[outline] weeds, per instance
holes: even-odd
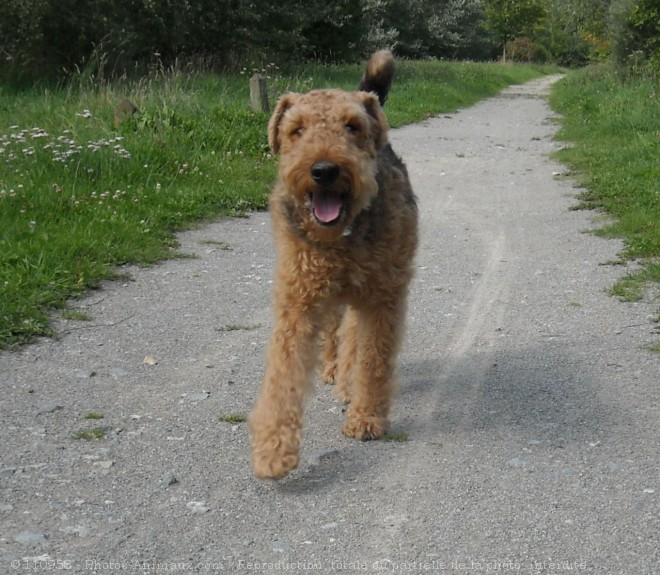
[[[236,423],[242,423],[247,421],[247,416],[243,414],[239,413],[232,413],[222,416],[220,416],[219,419],[221,422],[238,424]]]
[[[408,438],[408,434],[403,432],[390,432],[392,433],[387,433],[380,439],[384,442],[405,442]]]
[[[96,428],[78,430],[73,433],[73,438],[76,439],[85,440],[89,441],[94,439],[99,440],[105,437],[110,428],[106,427],[94,427]]]

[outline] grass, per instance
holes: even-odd
[[[146,264],[176,255],[174,233],[205,219],[238,215],[264,208],[276,167],[267,145],[267,115],[247,109],[250,70],[235,76],[157,74],[132,83],[96,85],[83,78],[64,88],[36,88],[20,91],[0,85],[0,349],[15,346],[52,334],[49,319],[53,311],[65,309],[67,300],[98,286],[102,280],[114,277],[117,264],[130,263]],[[508,84],[523,82],[550,70],[531,67],[464,63],[402,62],[386,112],[394,126],[422,120],[431,114],[453,111],[494,93]],[[266,70],[272,97],[288,89],[301,91],[329,85],[354,89],[363,66],[303,66],[284,73],[272,67]],[[137,106],[138,112],[116,127],[113,119],[116,105],[127,98]]]
[[[391,432],[383,435],[380,441],[387,442],[405,442],[408,438],[408,434],[404,432]]]
[[[658,102],[660,86],[657,80],[627,77],[624,81],[608,67],[602,66],[573,72],[555,87],[551,101],[553,107],[563,115],[559,138],[568,141],[572,145],[557,154],[558,159],[573,170],[584,190],[579,196],[581,208],[602,210],[610,216],[605,224],[594,232],[602,236],[623,238],[626,247],[620,257],[626,260],[638,260],[641,264],[639,271],[627,275],[610,288],[610,293],[626,301],[633,301],[643,298],[645,287],[660,282],[660,109]]]
[[[91,429],[84,429],[78,430],[73,433],[74,438],[88,441],[94,439],[98,440],[104,438],[110,428],[106,427],[96,427]]]
[[[246,422],[247,420],[247,415],[240,413],[232,413],[219,417],[219,421],[227,423],[234,423],[234,424]]]

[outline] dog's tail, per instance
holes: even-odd
[[[385,103],[391,86],[395,71],[395,62],[392,53],[388,50],[381,50],[373,54],[368,62],[366,71],[361,80],[357,90],[376,93],[382,107]]]

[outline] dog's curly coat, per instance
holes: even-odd
[[[315,90],[305,94],[288,93],[280,99],[269,123],[269,143],[274,153],[281,154],[278,180],[269,199],[277,252],[274,305],[275,325],[268,351],[266,371],[261,390],[249,420],[252,443],[252,465],[257,478],[281,478],[297,466],[301,437],[303,407],[320,354],[324,363],[322,377],[328,383],[336,382],[336,395],[348,405],[343,433],[360,440],[380,438],[387,429],[390,404],[395,385],[395,363],[402,336],[408,287],[413,273],[413,259],[418,241],[416,200],[404,165],[392,150],[387,138],[388,125],[382,110],[394,73],[394,59],[389,51],[379,51],[371,57],[358,91]]]

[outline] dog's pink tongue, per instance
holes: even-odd
[[[316,217],[320,222],[329,223],[339,218],[341,212],[342,204],[340,196],[338,194],[322,190],[314,191],[312,201],[314,213]]]

